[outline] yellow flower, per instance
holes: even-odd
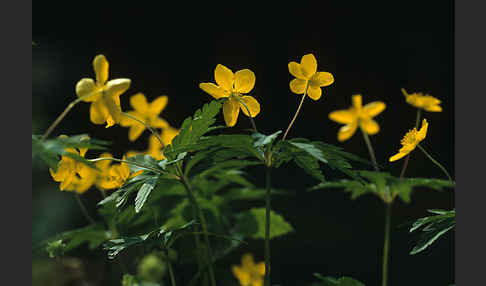
[[[232,269],[233,275],[238,279],[241,286],[263,286],[263,278],[265,274],[265,266],[264,262],[260,262],[255,264],[252,254],[243,254],[241,261],[241,266],[232,265]]]
[[[123,186],[123,185],[130,175],[130,170],[129,165],[123,162],[118,164],[118,163],[111,165],[111,160],[103,160],[97,162],[96,167],[101,170],[97,174],[93,174],[96,176],[96,181],[95,183],[98,188],[103,190],[119,188]],[[99,158],[113,158],[110,153],[102,153]],[[125,157],[122,158],[125,160]]]
[[[167,104],[168,100],[168,96],[161,96],[155,99],[149,104],[147,101],[143,93],[138,93],[130,98],[130,103],[134,110],[127,113],[143,121],[149,126],[157,128],[164,128],[168,127],[168,123],[164,119],[157,117],[163,110]],[[129,117],[123,116],[119,124],[124,127],[129,127],[129,140],[132,141],[136,140],[143,132],[146,128],[144,125]]]
[[[216,99],[223,98],[228,98],[223,104],[223,114],[227,126],[231,127],[235,125],[238,117],[240,108],[245,115],[248,116],[254,117],[260,113],[260,105],[254,97],[250,96],[242,96],[242,94],[247,94],[252,90],[255,84],[255,75],[251,70],[247,69],[240,70],[234,73],[226,67],[220,64],[218,64],[215,69],[215,80],[217,84],[209,83],[200,83],[199,87]],[[249,109],[250,114],[247,113]]]
[[[90,78],[82,78],[76,85],[76,93],[78,97],[83,97],[83,101],[87,102],[91,102],[90,111],[90,120],[95,124],[102,124],[107,123],[106,128],[112,126],[116,123],[120,122],[122,113],[121,109],[119,96],[129,88],[131,81],[130,79],[116,79],[108,81],[108,73],[109,65],[104,55],[97,55],[93,61],[93,65],[96,76],[96,82]]]
[[[408,103],[413,106],[430,112],[441,112],[442,110],[441,106],[439,105],[441,102],[440,100],[434,97],[427,94],[423,95],[424,94],[420,92],[416,93],[408,94],[404,88],[400,89],[406,98],[407,103]]]
[[[50,168],[49,170],[51,175],[56,182],[60,182],[60,190],[62,191],[66,190],[71,191],[75,191],[79,193],[84,193],[93,183],[85,180],[86,170],[90,170],[94,171],[93,169],[80,162],[78,162],[71,158],[67,156],[63,155],[58,163],[58,167],[56,172]],[[84,157],[87,151],[87,148],[81,148],[77,149],[73,148],[66,148],[65,151]],[[59,138],[68,138],[68,136],[64,135],[60,135]],[[86,137],[80,140],[90,139]]]
[[[384,102],[379,101],[371,102],[362,107],[362,95],[352,95],[353,106],[346,110],[338,110],[330,113],[328,118],[334,121],[345,125],[341,127],[338,133],[338,140],[342,142],[350,138],[355,132],[358,126],[364,130],[368,134],[373,135],[379,132],[380,128],[377,122],[372,119],[384,110],[386,106]]]
[[[321,87],[327,86],[331,85],[334,81],[333,75],[328,72],[317,72],[317,62],[313,54],[307,54],[302,57],[300,64],[296,62],[290,62],[288,65],[289,73],[296,77],[290,83],[290,88],[293,93],[298,94],[303,94],[307,91],[307,95],[314,100],[317,100],[321,97],[322,93]]]
[[[417,129],[415,128],[406,133],[406,134],[401,141],[402,146],[397,154],[389,158],[389,161],[392,162],[401,159],[415,149],[420,142],[425,139],[427,132],[428,126],[428,122],[423,118],[421,129],[417,131]]]

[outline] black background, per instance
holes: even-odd
[[[379,162],[397,176],[404,161],[389,164],[386,160],[398,150],[401,137],[414,125],[416,110],[405,103],[399,88],[427,92],[442,100],[443,113],[424,113],[430,124],[424,147],[454,175],[454,166],[453,5],[448,1],[429,3],[413,3],[403,1],[383,6],[377,4],[340,6],[323,3],[317,5],[302,3],[280,11],[281,6],[267,10],[241,3],[222,10],[196,6],[177,7],[162,3],[157,6],[116,5],[105,7],[85,3],[74,7],[62,7],[39,2],[33,4],[32,38],[37,44],[32,50],[32,101],[33,133],[41,134],[74,97],[74,86],[81,77],[94,77],[91,62],[96,54],[103,53],[110,63],[110,78],[129,77],[133,82],[128,92],[121,96],[122,108],[129,110],[128,97],[142,91],[150,100],[162,94],[169,95],[169,104],[161,115],[176,127],[211,97],[198,88],[199,82],[214,82],[214,67],[220,63],[235,71],[249,67],[256,75],[256,84],[252,94],[260,103],[263,109],[255,120],[259,130],[267,134],[286,128],[297,107],[300,97],[290,92],[288,84],[292,77],[288,72],[287,62],[299,61],[304,54],[313,53],[317,59],[319,71],[332,72],[336,83],[323,89],[323,96],[319,101],[305,100],[302,112],[290,132],[289,137],[304,137],[342,146],[347,151],[367,157],[367,151],[358,132],[345,143],[338,143],[336,137],[339,125],[326,118],[329,112],[350,107],[352,94],[362,93],[364,104],[378,99],[387,103],[387,109],[377,117],[382,131],[371,138]],[[312,272],[328,275],[348,275],[371,285],[380,284],[383,236],[384,206],[376,197],[363,197],[352,202],[347,194],[335,191],[305,192],[306,188],[316,183],[312,178],[290,165],[273,174],[274,186],[296,191],[296,197],[273,199],[273,207],[295,226],[296,232],[272,241],[272,282],[283,285],[301,285],[313,281]],[[397,202],[393,208],[393,215],[389,285],[447,285],[454,281],[454,235],[446,235],[425,252],[415,256],[407,255],[417,237],[408,233],[408,225],[402,225],[426,214],[426,208],[454,208],[454,193],[417,190],[410,205]],[[69,204],[68,194],[59,192],[45,169],[33,169],[33,240],[85,224],[76,208],[60,223],[52,223],[48,216],[40,216],[48,206],[54,218],[64,211],[42,198],[53,196],[61,203]],[[112,153],[118,156],[128,149],[145,149],[147,134],[131,145],[127,139],[127,130],[118,126],[107,129],[89,122],[89,104],[79,104],[51,135],[88,133],[93,137],[117,142]],[[416,150],[411,158],[407,176],[428,177],[443,177],[441,171]],[[252,251],[259,260],[263,260],[263,241],[253,241],[248,248],[237,250],[216,265],[221,272],[230,271],[230,265],[238,263],[242,253]],[[249,120],[241,115],[235,128],[250,128]],[[94,194],[86,194],[86,200],[94,207],[98,197]],[[256,172],[254,182],[263,182],[263,175]],[[50,220],[50,227],[37,231],[36,225],[46,225]]]

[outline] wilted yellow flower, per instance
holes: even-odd
[[[247,94],[252,90],[255,84],[255,75],[250,69],[244,69],[233,73],[230,69],[220,64],[218,64],[215,69],[215,80],[217,84],[209,83],[200,83],[199,87],[216,99],[223,98],[228,98],[223,104],[223,114],[227,126],[233,126],[236,124],[240,108],[245,115],[248,116],[254,117],[260,113],[260,105],[254,97],[250,96],[242,96],[242,94]],[[249,109],[250,114],[247,113]]]
[[[406,134],[401,141],[402,146],[397,154],[389,158],[389,161],[392,162],[401,159],[415,149],[420,142],[425,139],[427,132],[428,126],[428,122],[423,118],[421,129],[417,131],[417,129],[415,128],[406,133]]]
[[[90,111],[90,120],[95,124],[102,124],[107,123],[106,128],[112,126],[116,123],[120,122],[122,113],[121,109],[119,96],[129,88],[131,81],[132,80],[124,78],[107,81],[108,77],[109,64],[104,55],[97,55],[93,61],[93,65],[96,76],[96,82],[90,78],[82,78],[76,85],[76,93],[78,97],[83,97],[83,101],[87,102],[91,102]]]
[[[300,64],[296,62],[290,62],[288,65],[289,72],[295,77],[297,77],[290,82],[290,88],[293,93],[300,94],[304,94],[307,90],[307,95],[314,100],[318,100],[321,96],[322,92],[321,87],[327,86],[331,85],[334,81],[333,75],[328,72],[317,72],[317,62],[313,54],[307,54],[302,57]]]
[[[379,101],[371,102],[362,107],[362,95],[352,95],[352,100],[353,106],[346,110],[338,110],[330,113],[329,118],[334,121],[345,125],[341,127],[338,133],[338,140],[342,142],[350,138],[355,132],[358,126],[359,125],[367,134],[372,135],[378,133],[380,129],[378,123],[372,119],[384,110],[386,106],[384,102]]]
[[[265,266],[264,262],[255,263],[252,254],[243,254],[241,261],[241,266],[232,265],[232,269],[233,275],[237,278],[241,286],[262,286],[263,284],[265,272]]]
[[[400,89],[406,98],[407,103],[408,103],[415,107],[431,112],[441,112],[442,110],[441,106],[439,105],[441,102],[440,100],[434,97],[427,94],[424,95],[424,94],[420,92],[416,93],[408,94],[404,88]]]
[[[149,126],[157,128],[164,128],[168,127],[168,123],[163,119],[158,117],[163,110],[167,104],[168,100],[168,96],[161,96],[155,99],[149,104],[147,101],[143,93],[138,93],[130,98],[130,103],[134,110],[132,111],[128,111],[127,113],[143,121]],[[119,124],[124,127],[129,127],[129,132],[128,136],[130,141],[136,140],[143,132],[146,128],[144,125],[129,117],[123,116]]]

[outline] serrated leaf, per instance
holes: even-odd
[[[248,211],[241,213],[237,215],[237,222],[234,229],[234,232],[243,236],[244,237],[248,237],[256,239],[265,239],[265,226],[266,212],[265,208],[253,208]],[[293,231],[293,227],[280,215],[271,210],[270,215],[270,239],[281,236]]]
[[[422,227],[423,227],[420,240],[410,253],[410,255],[413,255],[423,251],[437,240],[441,236],[447,232],[455,227],[455,210],[448,211],[444,210],[428,210],[428,211],[437,215],[421,218],[415,221],[410,231],[411,232],[415,231]]]
[[[282,131],[281,130],[269,135],[265,135],[261,133],[253,133],[252,136],[255,141],[254,140],[253,146],[258,147],[262,147],[268,144],[271,144],[278,136]]]
[[[143,185],[140,188],[135,199],[135,212],[138,213],[141,209],[145,203],[152,190],[153,190],[157,183],[158,177],[156,176],[145,181]]]

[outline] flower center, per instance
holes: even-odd
[[[406,134],[401,141],[401,143],[403,146],[408,145],[415,144],[417,140],[416,137],[418,133],[418,132],[415,128],[406,133]]]

